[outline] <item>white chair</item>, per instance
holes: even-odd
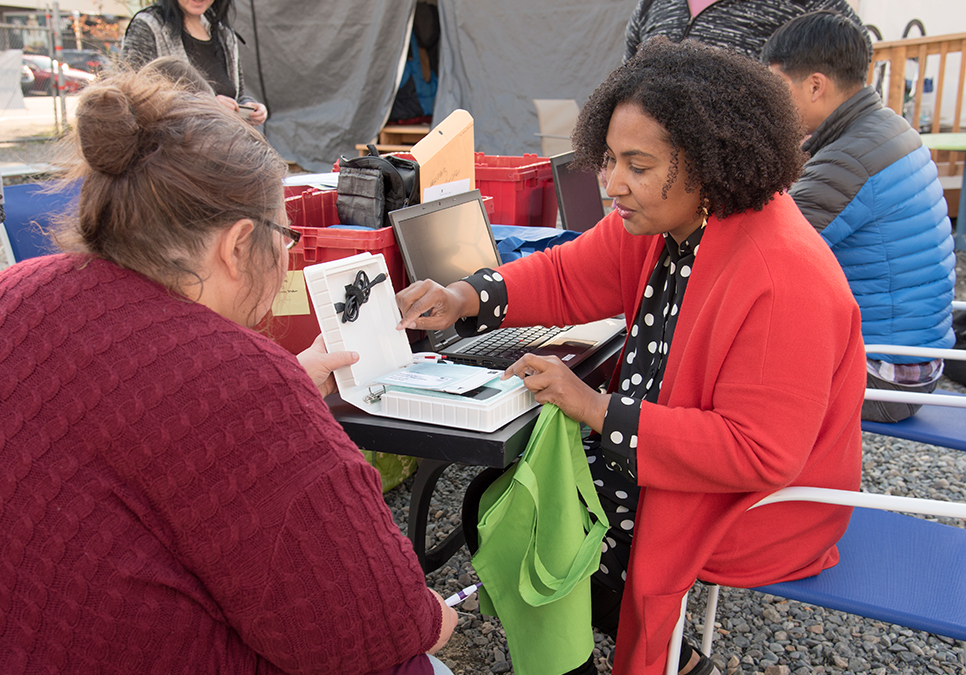
[[[2,241],[7,263],[12,258],[15,262],[52,253],[54,248],[44,233],[50,226],[55,216],[68,209],[80,193],[80,184],[76,183],[59,192],[48,192],[46,183],[28,183],[4,187],[4,220],[3,224],[5,235]]]
[[[7,232],[6,227],[3,223],[0,223],[0,270],[17,263]]]
[[[893,514],[885,518],[855,519],[850,526],[851,537],[862,540],[867,536],[883,537],[882,527],[898,524],[913,536],[928,538],[935,533],[934,526],[947,528],[955,532],[941,531],[959,550],[949,553],[950,559],[958,561],[958,579],[934,579],[928,590],[940,598],[944,596],[950,584],[959,581],[960,595],[955,596],[963,610],[949,630],[927,622],[932,620],[925,611],[891,614],[895,609],[877,605],[865,597],[860,604],[840,587],[839,576],[847,580],[852,576],[845,555],[831,574],[828,570],[817,577],[754,589],[789,597],[788,588],[796,595],[819,578],[830,584],[831,591],[824,595],[831,601],[819,602],[809,593],[789,598],[912,627],[966,640],[966,562],[966,531]],[[916,415],[898,423],[862,423],[863,430],[966,451],[966,397],[949,392],[919,393],[866,389],[865,399],[917,403],[924,406]],[[869,509],[966,519],[966,504],[808,487],[791,487],[774,492],[751,508],[784,501],[809,501],[845,505]],[[866,353],[916,356],[966,361],[966,350],[934,349],[876,344],[866,344]],[[709,585],[701,649],[708,656],[711,652],[719,590],[718,585]],[[678,647],[682,640],[688,595],[683,598],[680,618],[671,639],[666,675],[676,675],[678,667]],[[922,568],[901,556],[898,549],[890,563],[908,565],[908,578],[915,578]],[[966,309],[966,302],[953,302],[954,309]],[[917,547],[911,545],[905,550],[914,552]],[[846,547],[851,542],[843,536]],[[889,547],[897,545],[888,540]]]
[[[966,519],[966,503],[808,487],[787,487],[764,498],[751,508],[788,501],[806,501],[857,507],[847,530],[839,543],[840,560],[837,565],[813,577],[753,588],[758,591],[961,640],[966,640],[966,538],[965,529],[899,514],[904,513]],[[718,585],[709,586],[701,650],[710,656],[718,601]],[[684,630],[684,619],[688,601],[685,596],[671,642],[666,671],[668,675],[677,673],[678,650]]]
[[[890,423],[862,421],[863,431],[959,450],[966,451],[966,397],[949,391],[937,390],[929,394],[921,393],[866,389],[866,400],[893,401],[919,404],[923,406],[915,415],[899,422]],[[917,356],[928,358],[942,358],[946,360],[966,360],[966,350],[948,349],[933,349],[875,344],[867,344],[866,353]]]
[[[950,392],[919,393],[866,389],[865,399],[917,403],[924,406],[916,415],[897,423],[862,423],[863,430],[966,451],[966,397]],[[789,487],[778,491],[758,502],[753,508],[784,501],[809,501],[845,505],[867,509],[959,518],[966,519],[966,504],[884,495],[806,487]],[[923,611],[907,613],[907,618],[887,613],[896,611],[863,599],[869,609],[864,611],[846,591],[838,587],[838,577],[850,578],[849,561],[843,556],[834,572],[827,571],[809,579],[762,587],[765,591],[786,597],[781,591],[806,586],[819,579],[830,583],[831,591],[824,596],[832,600],[830,604],[819,603],[809,593],[806,602],[895,623],[924,630],[944,630],[939,626],[927,622],[933,620]],[[961,592],[957,599],[962,610],[957,623],[955,617],[950,630],[938,633],[966,641],[966,561],[966,530],[939,525],[957,532],[942,531],[959,549],[959,553],[949,552],[950,559],[957,561],[960,573],[957,579],[935,579],[929,589],[942,597],[948,585],[958,581]],[[866,344],[866,353],[966,360],[966,350],[938,349],[876,344]],[[701,651],[708,656],[711,652],[719,590],[718,585],[709,585],[701,647]],[[687,594],[682,601],[681,614],[671,639],[666,675],[676,675],[688,599]],[[875,519],[874,528],[899,523],[914,536],[930,536],[937,524],[892,514],[904,520],[897,521],[890,517]],[[884,538],[885,532],[870,532],[864,518],[850,523],[851,536],[862,539],[867,533]],[[908,565],[908,578],[915,578],[921,567],[900,557],[890,562]],[[966,302],[952,302],[954,309],[966,309]],[[846,547],[851,542],[843,536]],[[907,549],[915,552],[914,545]]]
[[[752,508],[785,501],[808,501],[857,507],[848,529],[839,544],[840,558],[838,565],[810,578],[758,587],[754,590],[966,641],[966,534],[965,529],[900,514],[906,513],[966,519],[966,503],[953,502],[807,487],[790,487],[778,491],[758,502]],[[712,584],[709,591],[701,648],[706,655],[711,653],[719,588]],[[678,649],[683,631],[687,601],[686,597],[682,603],[682,611],[672,639],[666,673],[672,675],[677,672]]]

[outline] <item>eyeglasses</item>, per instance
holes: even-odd
[[[261,222],[276,231],[282,234],[286,249],[290,250],[298,243],[301,237],[301,233],[290,228],[266,219],[262,219]]]

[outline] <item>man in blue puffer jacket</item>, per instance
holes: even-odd
[[[954,346],[951,313],[955,279],[955,254],[947,208],[932,156],[905,119],[884,106],[873,88],[865,85],[871,56],[863,30],[843,15],[829,11],[809,13],[785,24],[767,41],[760,59],[787,82],[808,135],[802,147],[811,155],[798,182],[789,190],[802,212],[823,237],[842,266],[861,311],[863,336],[866,343],[941,348]],[[924,392],[933,391],[942,372],[942,361],[874,354],[868,359],[867,380],[869,388]],[[862,419],[891,422],[912,416],[919,405],[865,401]]]

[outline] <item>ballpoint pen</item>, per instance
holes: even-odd
[[[460,603],[473,594],[484,585],[481,583],[476,583],[465,588],[446,599],[445,604],[451,607]]]

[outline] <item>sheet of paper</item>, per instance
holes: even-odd
[[[284,178],[282,184],[288,186],[296,186],[317,187],[321,189],[333,189],[337,187],[339,174],[335,172],[328,173],[306,174],[298,174]]]
[[[434,201],[449,196],[470,191],[470,182],[469,178],[428,187],[423,191],[422,202]]]
[[[377,378],[376,383],[437,391],[454,394],[461,394],[484,385],[501,375],[501,371],[465,365],[444,363],[419,363]]]

